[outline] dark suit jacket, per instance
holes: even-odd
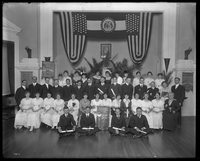
[[[57,87],[53,86],[52,89],[52,98],[56,99],[56,96],[58,93],[61,94],[61,98],[63,99],[63,88],[60,86]]]
[[[29,92],[31,93],[30,97],[33,98],[35,98],[35,94],[38,92],[39,92],[41,96],[41,85],[37,83],[36,84],[34,88],[33,84],[30,84],[28,87]]]
[[[74,87],[70,85],[69,88],[66,84],[64,87],[63,85],[63,97],[64,101],[69,101],[71,98],[71,94],[74,93]]]
[[[90,101],[95,98],[95,95],[97,91],[96,92],[97,89],[95,85],[92,85],[90,86],[87,84],[84,89],[84,92],[86,92],[88,96],[88,98]]]
[[[121,88],[122,95],[122,99],[125,98],[124,96],[126,92],[127,93],[129,94],[129,99],[132,99],[133,89],[133,85],[131,84],[127,85],[126,83],[122,85]]]
[[[15,94],[15,99],[17,103],[18,107],[19,106],[22,99],[25,98],[25,93],[28,89],[26,87],[26,91],[22,86],[18,88]]]
[[[41,87],[41,96],[43,99],[47,97],[47,94],[48,92],[51,93],[52,96],[52,88],[54,88],[50,85],[48,85],[48,90],[46,84],[43,84]]]
[[[62,130],[67,130],[65,129],[69,130],[73,128],[73,126],[77,125],[76,124],[72,114],[68,113],[67,117],[65,117],[65,114],[62,114],[60,117],[60,119],[58,123],[58,127],[61,127]]]
[[[84,87],[80,86],[82,87],[78,89],[77,85],[75,88],[74,86],[74,92],[76,95],[76,99],[80,101],[83,97]]]
[[[114,96],[111,90],[112,88],[116,96],[119,94],[121,95],[121,85],[117,84],[116,85],[112,84],[111,84],[108,91],[108,94],[111,99],[113,99]]]
[[[166,101],[165,99],[164,107],[165,111],[164,112],[173,113],[172,112],[172,111],[179,112],[180,111],[180,107],[178,101],[174,99],[171,104],[170,106],[169,103],[169,99],[167,99]],[[170,111],[169,107],[173,108],[171,110],[171,112]]]
[[[185,90],[184,86],[183,86],[179,84],[180,85],[176,88],[178,89],[175,89],[175,85],[174,84],[171,88],[171,92],[175,93],[174,94],[174,98],[180,103],[181,103],[181,107],[183,104],[183,102],[185,98]]]
[[[109,86],[108,84],[104,84],[103,86],[100,84],[96,84],[97,91],[100,95],[100,100],[101,99],[103,99],[103,95],[106,93],[107,94],[108,94],[108,90]],[[100,94],[100,91],[99,92],[98,88],[105,93],[102,94]]]
[[[111,121],[111,127],[115,127],[119,128],[126,127],[126,126],[125,117],[124,119],[123,114],[122,116],[121,114],[119,119],[115,116],[117,115],[113,115]]]
[[[139,94],[139,99],[143,100],[144,94],[146,91],[147,93],[147,86],[145,85],[144,84],[142,88],[140,85],[139,85],[135,86],[134,96],[136,92],[137,93]]]
[[[149,126],[146,116],[142,115],[141,115],[140,119],[137,115],[133,115],[130,120],[128,127],[131,128],[138,127],[140,129],[144,127],[147,129],[149,128]]]
[[[91,113],[90,113],[88,118],[87,118],[85,113],[83,113],[81,117],[80,126],[81,128],[85,127],[89,128],[87,127],[93,127],[94,129],[95,125],[95,119],[93,114]]]
[[[153,90],[153,88],[149,88],[148,87],[147,92],[149,95],[149,100],[151,101],[156,98],[155,97],[155,96],[158,91],[159,93],[159,89],[155,87]]]

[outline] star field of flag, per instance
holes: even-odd
[[[138,34],[139,30],[139,15],[135,14],[127,14],[126,17],[126,27],[127,33],[131,33],[134,34],[132,33],[137,32]]]
[[[87,32],[87,24],[86,15],[84,14],[75,14],[75,16],[74,14],[72,18],[73,24],[73,31],[76,35],[76,33],[81,34],[86,34]]]

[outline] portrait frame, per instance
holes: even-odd
[[[111,44],[101,44],[101,59],[102,57],[105,58],[111,58]]]
[[[55,63],[52,61],[48,62],[44,61],[42,61],[42,78],[49,77],[50,78],[54,78],[55,72]]]

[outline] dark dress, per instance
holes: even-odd
[[[110,97],[113,101],[114,97],[114,95],[112,91],[113,90],[115,94],[115,96],[119,95],[120,94],[121,96],[121,86],[122,85],[116,84],[117,85],[111,84],[108,91],[109,99]],[[112,89],[112,90],[111,91],[111,89]]]
[[[155,87],[156,88],[148,88],[147,91],[148,95],[149,93],[149,98],[147,98],[151,101],[156,98],[155,97],[155,96],[158,91],[159,93],[159,89]]]
[[[93,84],[94,84],[97,85],[95,84],[100,84],[100,79],[97,79],[97,78],[93,76],[92,79],[93,77]]]
[[[142,130],[145,131],[147,134],[152,131],[149,129],[149,125],[147,119],[145,115],[141,115],[140,118],[136,115],[133,115],[130,120],[128,127],[129,128],[129,132],[135,135],[135,134],[138,135],[141,133],[139,132],[134,128],[136,127],[140,129],[141,131],[141,128],[145,127],[147,129]]]
[[[126,83],[122,85],[121,88],[122,95],[121,95],[123,100],[124,97],[125,99],[125,94],[128,93],[129,97],[129,99],[132,99],[133,89],[133,85],[132,84],[128,84],[128,86]]]
[[[28,87],[28,89],[31,94],[30,96],[31,98],[35,98],[35,94],[38,92],[39,92],[41,96],[41,85],[37,83],[36,84],[35,86],[32,84],[31,83]]]
[[[59,94],[61,95],[61,99],[63,99],[63,88],[60,86],[56,86],[58,87],[53,86],[52,91],[52,98],[56,99],[56,95]]]
[[[174,98],[178,101],[180,107],[180,111],[178,117],[178,125],[181,125],[181,107],[183,106],[183,102],[185,98],[185,90],[184,86],[183,86],[179,84],[179,85],[175,90],[175,86],[174,84],[171,88],[171,92],[175,93],[174,94]]]
[[[71,98],[71,94],[74,93],[74,89],[72,85],[67,86],[66,84],[64,87],[63,85],[63,97],[64,101],[69,101]]]
[[[163,112],[163,129],[165,129],[171,131],[175,131],[175,130],[177,126],[178,113],[180,112],[180,107],[178,103],[179,102],[174,99],[171,104],[172,105],[169,105],[169,101],[168,98],[165,102],[164,107],[165,110]],[[169,107],[171,107],[171,111],[170,109]],[[175,111],[175,113],[172,112]]]
[[[46,85],[47,84],[43,84],[41,87],[41,96],[43,99],[47,97],[47,94],[48,92],[52,94],[52,88],[53,88],[49,83],[48,87],[48,89]]]
[[[112,134],[116,134],[115,129],[113,129],[113,127],[120,128],[125,127],[125,131],[123,131],[119,130],[119,132],[124,134],[129,132],[129,131],[126,125],[126,122],[123,115],[120,115],[120,116],[118,119],[116,115],[113,115],[111,121],[111,127],[108,128],[108,132]]]
[[[85,113],[83,113],[80,120],[80,127],[77,128],[77,132],[82,133],[89,135],[91,135],[97,132],[98,130],[99,132],[99,128],[97,127],[95,127],[95,119],[93,114],[91,113],[89,114],[89,118],[88,116],[87,118]],[[85,128],[84,127],[88,128],[91,127],[95,129],[91,129],[90,131],[88,131],[84,129],[81,128]]]
[[[137,93],[139,94],[139,99],[143,100],[144,94],[146,91],[147,93],[147,86],[145,85],[144,84],[141,88],[140,84],[136,86],[135,87],[134,96],[136,92]]]

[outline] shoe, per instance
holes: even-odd
[[[20,129],[24,126],[18,126],[18,129]]]
[[[51,130],[52,130],[56,127],[52,127]]]
[[[31,131],[29,132],[33,131],[33,127],[31,127],[29,131]]]
[[[140,138],[142,136],[140,135],[133,135],[133,139]]]
[[[118,134],[121,136],[127,137],[126,136],[128,135],[121,133]]]

